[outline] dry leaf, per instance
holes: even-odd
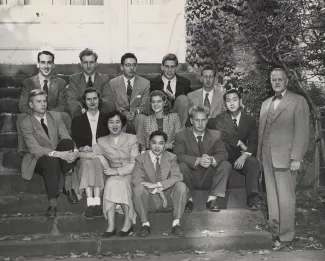
[[[199,255],[203,254],[207,254],[207,252],[205,251],[201,251],[195,250],[195,254]]]
[[[25,237],[21,239],[24,241],[29,241],[33,238],[27,237]]]
[[[198,260],[210,260],[210,258],[195,258]]]

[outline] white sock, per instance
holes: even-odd
[[[217,197],[215,196],[211,196],[211,194],[208,198],[207,202],[209,202],[209,201],[217,199]]]
[[[193,201],[192,197],[187,200],[192,202],[193,202]]]
[[[93,206],[93,202],[94,198],[90,197],[88,197],[87,200],[87,206]]]
[[[173,227],[177,225],[180,225],[180,219],[174,219],[172,224],[172,228]]]
[[[149,226],[150,228],[150,224],[148,220],[147,222],[143,223],[142,222],[142,226]]]
[[[101,204],[100,199],[100,197],[94,197],[94,202],[93,200],[94,205],[100,205]]]

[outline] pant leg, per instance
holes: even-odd
[[[137,114],[133,121],[133,125],[134,125],[137,137],[139,144],[144,145],[146,145],[144,133],[143,129],[144,123],[144,121],[147,116],[143,114]]]
[[[60,112],[62,120],[67,130],[68,130],[69,134],[71,134],[71,118],[68,113],[64,112]]]
[[[171,198],[173,207],[173,218],[176,219],[181,219],[185,209],[185,207],[187,200],[187,194],[188,190],[185,184],[186,183],[180,182],[176,182],[173,187],[165,191],[164,192]]]
[[[188,189],[189,189],[189,197],[193,197],[194,196],[193,194],[195,189],[198,189],[198,185],[196,181],[195,174],[195,170],[191,169],[186,163],[182,162],[180,162],[179,165],[180,171],[183,175],[183,181]]]
[[[21,122],[28,116],[30,116],[26,113],[21,113],[23,114],[19,114],[17,118],[16,125],[17,132],[18,138],[18,143],[17,152],[19,156],[23,157],[24,154],[29,152],[29,150],[28,150],[22,135],[21,136],[20,126]]]
[[[178,114],[181,124],[181,126],[185,126],[185,124],[188,118],[188,111],[190,106],[190,102],[187,96],[185,95],[181,95],[177,97],[174,103],[174,111]]]
[[[74,142],[70,139],[62,139],[57,146],[56,150],[59,151],[70,151],[74,150]],[[64,174],[74,169],[74,163],[69,163],[64,160],[60,159],[59,160],[61,168],[61,169]]]
[[[244,175],[245,176],[245,180],[246,192],[247,196],[253,192],[258,192],[258,182],[260,174],[260,170],[259,163],[255,157],[251,156],[247,157],[247,158],[245,163],[243,169],[238,171],[239,173]]]
[[[35,168],[35,172],[43,176],[44,181],[48,199],[56,198],[60,195],[59,189],[60,175],[61,173],[59,159],[57,158],[46,156],[40,157],[37,161]]]
[[[72,119],[82,114],[82,104],[80,102],[76,101],[74,102],[69,102],[67,105],[68,114],[69,114]]]

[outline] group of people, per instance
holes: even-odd
[[[121,59],[121,75],[113,79],[96,71],[98,55],[93,50],[85,49],[79,55],[82,72],[70,76],[68,86],[64,80],[52,74],[54,66],[54,54],[44,50],[37,55],[39,75],[24,80],[19,105],[20,114],[17,121],[18,151],[23,158],[22,177],[30,181],[34,172],[43,176],[49,204],[46,214],[50,219],[57,215],[57,199],[60,193],[59,183],[61,172],[64,176],[64,193],[71,204],[76,204],[84,192],[87,198],[87,207],[83,216],[88,219],[104,216],[109,222],[103,237],[126,236],[133,232],[133,226],[138,215],[142,224],[139,236],[146,237],[150,235],[149,212],[173,210],[172,235],[184,236],[180,223],[184,211],[192,211],[195,190],[210,190],[205,207],[212,212],[219,212],[226,192],[228,179],[234,169],[245,176],[245,184],[247,196],[246,205],[249,210],[258,210],[255,200],[258,191],[261,168],[264,172],[268,203],[269,220],[276,225],[274,243],[278,246],[293,239],[295,219],[295,180],[308,146],[309,136],[309,108],[304,98],[287,90],[288,80],[286,72],[278,67],[271,72],[270,79],[275,95],[265,101],[262,105],[258,130],[255,119],[243,111],[241,92],[234,88],[222,93],[215,85],[216,72],[212,66],[202,68],[201,76],[202,88],[192,92],[190,80],[175,73],[179,61],[174,54],[168,54],[163,58],[161,66],[162,74],[149,80],[136,75],[137,59],[133,53],[125,53]],[[116,232],[115,211],[124,212],[124,224],[120,231]]]

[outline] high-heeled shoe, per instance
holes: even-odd
[[[126,231],[119,231],[116,236],[119,237],[124,237],[129,235],[132,234],[133,230],[133,226],[131,226],[129,230],[125,232]]]
[[[112,236],[116,235],[116,228],[114,228],[114,230],[110,232],[105,232],[102,234],[102,238],[108,238]]]

